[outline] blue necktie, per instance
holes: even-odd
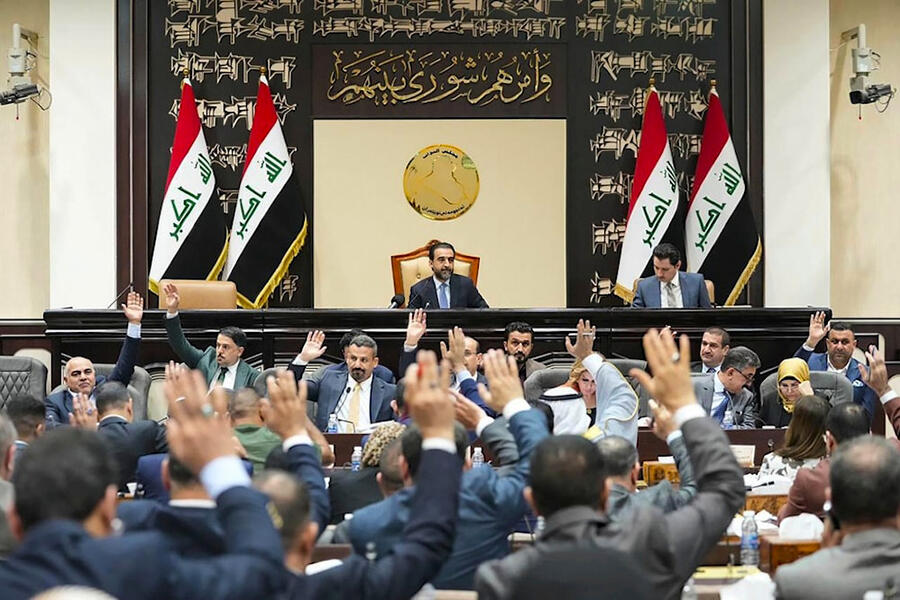
[[[442,283],[439,288],[439,304],[440,308],[444,309],[448,309],[450,307],[450,303],[447,283]]]
[[[731,397],[728,391],[726,390],[722,393],[724,394],[724,398],[722,402],[716,408],[711,416],[721,425],[723,424],[726,411],[727,407],[731,401]]]

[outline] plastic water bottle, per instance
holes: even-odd
[[[473,449],[472,462],[472,468],[481,468],[484,464],[484,458],[482,450],[479,446]]]
[[[362,453],[362,448],[359,446],[355,446],[353,452],[351,456],[351,470],[355,472],[360,470],[361,465]]]
[[[690,577],[683,587],[681,596],[681,600],[697,600],[698,598],[695,581],[693,577]]]
[[[741,546],[741,564],[745,566],[758,566],[759,562],[759,549],[758,528],[755,519],[755,511],[749,510],[744,512],[742,525]]]
[[[327,427],[327,433],[338,433],[338,419],[336,414],[332,413],[329,417]]]

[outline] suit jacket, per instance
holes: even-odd
[[[25,452],[28,447],[28,443],[17,439],[14,443],[15,445],[15,463],[13,464],[18,464]]]
[[[151,500],[163,505],[169,504],[170,494],[163,484],[161,473],[161,464],[169,455],[164,453],[155,453],[142,456],[138,459],[135,475],[137,486],[136,494],[145,500]],[[240,459],[249,476],[253,477],[253,463],[245,459]]]
[[[693,475],[693,469],[683,437],[678,437],[670,442],[669,447],[675,460],[679,474],[680,484],[676,490],[667,479],[637,492],[631,492],[622,486],[617,484],[613,486],[607,499],[606,512],[612,521],[630,522],[636,509],[641,506],[654,506],[658,508],[664,513],[672,512],[689,503],[697,493],[697,485]]]
[[[205,350],[201,350],[191,345],[185,336],[180,323],[180,314],[170,318],[164,316],[164,321],[168,339],[171,346],[178,356],[189,368],[200,370],[204,375],[209,386],[218,375],[220,367],[216,361],[216,352],[215,347],[209,345]],[[237,368],[234,385],[235,390],[252,386],[260,372],[240,358]]]
[[[224,532],[214,508],[172,506],[151,500],[133,500],[120,503],[117,508],[117,516],[123,523],[126,532],[143,531],[158,531],[165,535],[179,555],[185,558],[201,558],[217,556],[225,552]]]
[[[450,308],[489,308],[488,304],[480,294],[470,278],[452,273],[449,283],[450,287]],[[418,282],[411,287],[409,301],[407,307],[411,309],[420,308],[439,309],[440,307],[433,276]]]
[[[404,377],[409,366],[416,362],[416,357],[419,349],[417,346],[415,349],[408,351],[402,348],[399,363],[399,370],[398,372],[401,378]],[[487,381],[484,375],[480,372],[476,372],[475,377],[476,384],[481,383],[487,387]]]
[[[426,450],[422,455],[420,484],[413,497],[409,521],[403,531],[403,536],[388,554],[379,555],[377,561],[370,561],[356,554],[343,560],[340,565],[313,575],[298,575],[293,577],[288,595],[290,599],[303,600],[310,598],[386,600],[411,597],[432,578],[449,555],[453,545],[453,537],[459,500],[460,458],[442,450]]]
[[[678,275],[683,304],[683,308],[712,308],[702,274],[679,271]],[[631,306],[649,308],[661,308],[661,299],[660,282],[654,275],[641,279],[638,284],[637,292]]]
[[[357,472],[344,469],[335,469],[332,473],[328,488],[331,510],[330,523],[335,524],[342,522],[345,515],[382,500],[383,496],[377,482],[376,477],[379,471],[378,467],[363,467]]]
[[[168,452],[168,447],[165,427],[152,420],[146,420],[130,423],[121,417],[111,416],[100,421],[97,431],[109,444],[119,466],[119,481],[120,489],[126,488],[126,484],[135,480],[135,473],[139,458],[144,455]]]
[[[864,407],[871,421],[874,414],[876,404],[878,400],[874,391],[866,385],[862,378],[858,361],[851,357],[847,368],[846,375],[853,388],[853,401]],[[827,357],[826,353],[815,353],[808,351],[801,346],[793,356],[806,360],[811,371],[828,371]]]
[[[732,407],[733,423],[732,429],[748,429],[757,428],[759,420],[759,407],[753,391],[743,388],[738,395],[732,397],[731,403]],[[708,414],[710,414],[714,395],[714,378],[718,374],[692,375],[694,392],[698,402]]]
[[[108,377],[97,376],[95,380],[95,390],[107,381],[116,381],[126,386],[128,385],[134,372],[140,346],[140,338],[134,338],[126,336],[116,363],[113,370]],[[45,400],[45,425],[47,429],[69,424],[68,415],[73,411],[72,396],[67,388],[50,394]]]
[[[7,512],[9,507],[6,503],[12,504],[14,493],[12,484],[4,480],[0,480],[0,499],[3,499],[0,503],[0,560],[5,559],[17,546],[18,542],[12,532],[7,517]]]
[[[886,590],[888,579],[896,580],[900,571],[900,530],[891,528],[862,531],[846,537],[839,546],[822,549],[793,563],[782,565],[775,574],[776,597],[785,600],[842,600],[850,598],[862,598],[865,590]]]
[[[780,509],[778,515],[778,521],[804,513],[814,514],[823,519],[825,515],[823,508],[825,500],[825,490],[830,484],[830,458],[823,458],[814,468],[802,468],[798,470],[795,478],[789,490],[787,502]]]
[[[222,525],[226,554],[207,559],[183,559],[174,552],[168,539],[162,533],[152,532],[98,539],[89,535],[79,523],[67,520],[48,520],[31,528],[19,548],[4,562],[0,563],[0,586],[4,600],[25,600],[44,590],[63,585],[79,585],[100,589],[116,597],[138,600],[212,598],[218,599],[269,598],[281,592],[286,584],[281,539],[267,510],[268,498],[250,488],[236,487],[223,492],[217,499],[216,513]]]
[[[349,375],[347,371],[342,372],[334,370],[326,372],[320,381],[307,380],[308,400],[316,403],[315,423],[321,431],[326,431],[329,417],[336,409],[338,401],[348,385]],[[396,386],[373,376],[370,395],[370,419],[372,423],[392,420],[393,412],[390,403],[394,396]],[[288,367],[299,383],[302,379],[307,365],[298,365],[292,364]]]
[[[626,522],[614,522],[605,514],[587,506],[571,506],[548,517],[544,531],[533,547],[520,550],[500,561],[485,562],[478,570],[475,586],[480,599],[492,600],[510,598],[516,580],[540,563],[544,552],[576,541],[589,540],[598,545],[620,549],[631,555],[640,564],[643,575],[652,587],[654,599],[680,599],[682,586],[718,541],[735,513],[744,502],[743,472],[730,449],[728,440],[715,421],[707,418],[694,418],[685,422],[682,427],[684,440],[697,477],[698,493],[687,505],[665,515],[658,507],[645,506],[635,507],[634,517]]]
[[[544,416],[533,409],[515,414],[508,424],[517,442],[521,458],[514,469],[503,477],[489,467],[472,469],[463,474],[462,479],[456,537],[451,555],[432,582],[437,588],[454,589],[471,589],[475,570],[483,560],[505,556],[509,552],[508,535],[526,512],[527,508],[522,492],[528,481],[530,473],[530,456],[536,446],[548,435]],[[374,542],[379,556],[386,554],[400,541],[402,532],[410,520],[410,504],[417,489],[424,484],[421,480],[416,486],[402,490],[380,502],[357,511],[350,521],[350,537],[356,554],[365,555],[367,542]]]

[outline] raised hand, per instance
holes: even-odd
[[[465,336],[461,328],[457,326],[448,331],[448,345],[441,341],[440,345],[443,358],[445,358],[449,360],[454,371],[465,367]]]
[[[137,325],[141,323],[143,312],[144,302],[142,296],[136,292],[130,291],[127,296],[125,304],[121,305],[125,315],[129,323]]]
[[[666,441],[669,435],[677,429],[670,411],[664,407],[659,405],[654,399],[649,399],[649,406],[653,415],[653,432],[661,440]]]
[[[422,309],[416,309],[408,315],[408,323],[404,345],[409,347],[413,347],[417,346],[421,338],[427,330],[426,323],[426,312]]]
[[[670,331],[665,330],[661,332],[651,328],[643,337],[643,345],[648,364],[653,376],[640,369],[631,369],[629,374],[635,378],[661,406],[673,413],[684,406],[697,404],[690,376],[690,349],[688,337],[682,334],[678,348]]]
[[[82,392],[73,397],[73,410],[69,415],[69,422],[70,426],[88,430],[96,430],[98,423],[98,416],[88,396]]]
[[[810,316],[808,336],[805,344],[809,347],[814,348],[822,339],[826,337],[830,329],[830,323],[826,325],[825,322],[825,312],[816,312]]]
[[[592,327],[589,320],[579,320],[576,327],[577,331],[575,344],[572,343],[568,335],[565,337],[565,346],[570,355],[582,361],[590,355],[593,351],[593,345],[596,335],[596,327]]]
[[[172,283],[169,283],[164,286],[163,291],[166,297],[167,312],[174,315],[178,310],[180,299],[176,285]]]
[[[223,416],[217,417],[211,401],[207,396],[207,384],[203,375],[198,371],[192,371],[183,366],[170,362],[166,369],[164,388],[169,404],[169,419],[167,423],[167,435],[171,452],[196,475],[214,459],[226,456],[234,456],[233,432],[227,419]],[[210,393],[225,395],[224,388],[216,388]]]
[[[858,365],[864,382],[879,396],[885,395],[891,389],[888,383],[888,375],[883,355],[878,352],[877,348],[873,344],[866,353],[869,366],[867,367],[861,363]]]
[[[293,374],[288,370],[278,372],[277,377],[269,376],[267,380],[268,398],[263,400],[262,405],[263,418],[267,427],[284,440],[295,435],[306,434],[308,417],[306,411],[307,389],[305,380],[300,383],[299,388]]]
[[[305,343],[300,352],[300,359],[307,363],[319,358],[323,355],[328,347],[322,345],[325,340],[325,335],[322,331],[316,330],[308,333]]]
[[[423,438],[439,437],[453,441],[455,439],[454,432],[455,408],[452,396],[448,393],[450,381],[450,364],[445,360],[439,370],[435,354],[429,351],[419,351],[416,364],[410,365],[405,375],[405,402],[410,414],[422,433]]]
[[[475,430],[480,420],[486,416],[486,413],[476,404],[458,392],[451,390],[450,393],[453,397],[455,402],[456,419],[468,430]]]
[[[489,389],[482,384],[478,384],[478,390],[481,397],[494,411],[501,413],[508,403],[519,398],[525,398],[521,382],[518,375],[518,367],[514,356],[508,356],[500,350],[491,350],[484,355],[483,363]]]

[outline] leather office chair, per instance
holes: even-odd
[[[849,380],[841,374],[821,371],[810,371],[810,381],[815,395],[829,401],[832,406],[845,402],[853,402],[853,389]],[[777,381],[777,371],[766,377],[760,385],[760,402],[764,406],[772,402],[778,402]]]
[[[433,274],[429,265],[429,248],[439,240],[431,240],[423,246],[404,254],[391,255],[391,266],[394,290],[394,294],[402,294],[408,300],[411,287],[419,281],[433,276]],[[480,257],[461,253],[457,251],[455,255],[454,268],[454,273],[460,275],[469,277],[477,287],[478,274],[480,263]]]
[[[261,398],[268,396],[268,390],[266,381],[268,376],[272,376],[277,377],[278,373],[286,369],[283,367],[274,367],[263,370],[260,375],[253,384],[253,388]],[[307,401],[307,415],[314,424],[315,419],[317,404],[311,401]],[[308,379],[318,371],[318,369],[307,369],[303,378],[304,380]],[[324,368],[328,366],[328,362],[316,365],[319,368]],[[314,365],[316,361],[310,364],[310,366]]]
[[[127,388],[133,402],[133,413],[135,421],[148,419],[148,402],[151,380],[149,373],[143,367],[135,366],[134,372]],[[108,376],[114,369],[115,364],[104,364],[94,363],[95,375],[100,376]],[[55,388],[50,392],[54,393],[65,388],[65,384],[61,384]]]
[[[27,393],[43,401],[46,396],[46,385],[48,370],[41,362],[33,358],[24,356],[0,356],[0,409],[4,408],[7,401],[16,394]]]
[[[167,283],[173,283],[177,286],[179,297],[179,310],[186,309],[234,309],[237,305],[237,295],[235,283],[230,281],[184,280],[174,280],[164,279],[159,282],[160,293],[159,298],[159,309],[166,309],[166,295],[162,291]]]

